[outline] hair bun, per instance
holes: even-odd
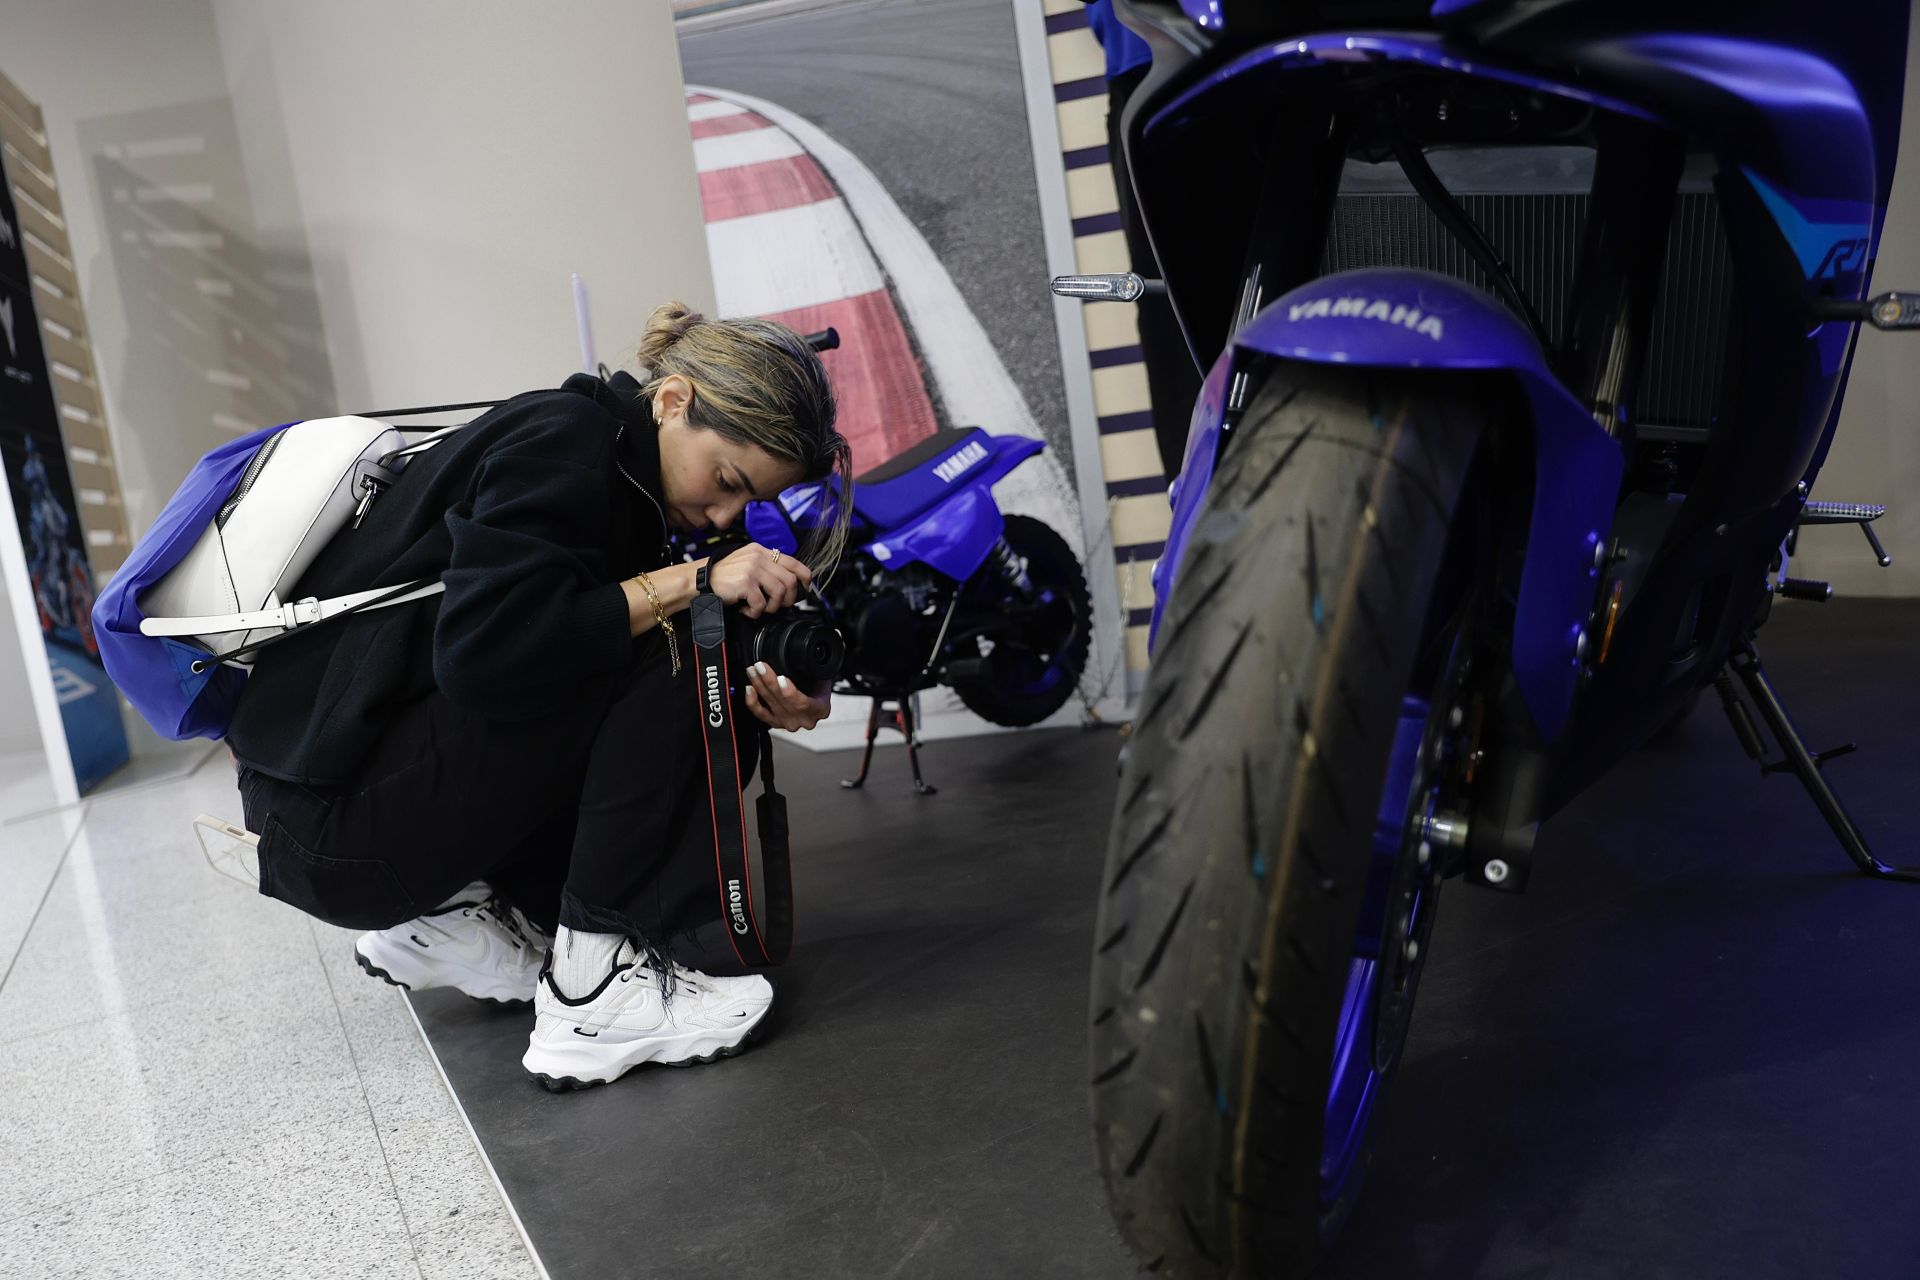
[[[681,301],[669,301],[656,308],[649,317],[638,348],[637,361],[643,368],[654,369],[662,358],[694,327],[704,322],[704,317]]]

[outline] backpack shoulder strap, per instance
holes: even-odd
[[[383,587],[322,600],[315,597],[287,603],[276,608],[223,615],[188,617],[149,617],[141,620],[140,633],[149,636],[196,636],[274,628],[289,631],[343,614],[407,603],[445,591],[444,583],[437,581]]]

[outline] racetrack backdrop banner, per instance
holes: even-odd
[[[0,563],[33,690],[33,701],[56,790],[65,799],[75,799],[129,760],[129,751],[115,689],[101,667],[89,620],[96,591],[60,425],[49,362],[26,255],[26,234],[6,173],[16,157],[0,151],[0,467],[6,479],[0,523]],[[45,652],[45,668],[32,661],[32,654]]]

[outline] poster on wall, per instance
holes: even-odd
[[[128,760],[130,754],[115,690],[102,667],[90,620],[95,590],[66,456],[16,210],[0,159],[0,463],[12,517],[0,531],[0,560],[6,572],[7,598],[14,611],[30,666],[35,634],[47,658],[47,669],[28,671],[57,790],[69,766],[73,790],[83,794]]]
[[[1001,512],[1028,517],[1065,542],[1089,584],[1092,647],[1080,671],[1048,670],[1048,687],[1073,690],[1047,723],[1123,717],[1129,686],[1109,509],[1165,506],[1165,481],[1117,468],[1098,432],[1128,425],[1122,404],[1096,429],[1091,396],[1078,424],[1072,415],[1048,280],[1050,265],[1024,101],[1025,81],[1015,11],[1005,0],[957,0],[942,6],[814,5],[765,21],[773,4],[676,5],[675,28],[685,82],[685,106],[719,315],[771,317],[804,332],[833,327],[841,346],[823,354],[857,473],[888,464],[943,429],[979,427],[997,437],[1025,436],[1046,446],[992,485]],[[916,696],[919,735],[930,739],[998,730],[947,685]],[[868,700],[845,696],[830,721],[795,742],[813,750],[861,744]]]

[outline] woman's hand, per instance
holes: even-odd
[[[709,568],[709,582],[713,592],[727,605],[739,605],[746,617],[756,618],[794,604],[811,582],[812,574],[807,565],[791,556],[752,542],[732,552]]]
[[[745,694],[746,703],[755,716],[770,726],[791,731],[810,729],[830,714],[830,687],[823,686],[811,693],[802,690],[784,676],[777,675],[768,664],[759,661],[748,668],[749,682]]]

